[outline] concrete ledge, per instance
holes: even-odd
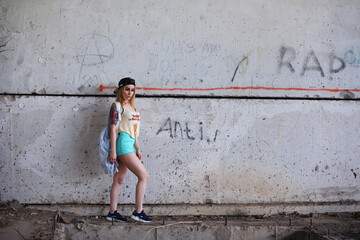
[[[240,204],[219,204],[197,205],[190,204],[158,205],[144,205],[145,210],[149,215],[156,216],[237,216],[251,216],[256,215],[267,216],[284,213],[288,214],[293,213],[303,214],[318,213],[335,213],[356,212],[360,212],[360,202],[355,201],[341,202],[299,203],[270,203]],[[106,215],[109,209],[109,205],[73,205],[69,204],[51,205],[37,205],[35,204],[26,206],[29,208],[54,211],[60,210],[64,212],[70,212],[84,216],[102,216]],[[134,208],[134,205],[118,205],[119,212],[125,215],[130,215]]]
[[[190,223],[172,223],[165,225],[121,225],[117,224],[112,226],[108,224],[107,225],[101,224],[88,223],[83,231],[80,231],[72,225],[63,225],[63,235],[66,235],[64,239],[71,236],[71,239],[139,239],[146,240],[154,239],[158,240],[163,239],[171,239],[175,240],[180,239],[207,239],[205,240],[217,239],[294,239],[293,236],[302,237],[311,235],[313,239],[329,239],[315,233],[298,227],[287,227],[277,226],[273,227],[265,226],[219,226],[209,225],[203,222],[197,223]],[[306,239],[304,238],[296,238],[299,239]]]
[[[339,236],[348,236],[357,235],[359,231],[347,232],[346,228],[350,226],[349,224],[344,224],[344,220],[339,216],[335,217],[303,218],[299,216],[293,216],[290,218],[286,217],[271,217],[262,219],[258,219],[251,217],[234,217],[227,221],[213,220],[205,217],[201,220],[190,220],[191,218],[182,217],[174,218],[175,220],[164,220],[170,218],[157,218],[154,222],[147,224],[137,223],[129,219],[127,223],[112,223],[101,218],[95,217],[85,218],[84,228],[79,229],[73,224],[60,224],[62,228],[58,232],[63,232],[64,239],[154,239],[158,240],[163,239],[204,239],[208,240],[213,239],[275,239],[289,240],[298,239],[335,239],[328,237]],[[356,226],[356,221],[351,226]]]

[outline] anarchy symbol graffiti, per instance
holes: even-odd
[[[92,34],[87,34],[80,37],[76,45],[76,58],[79,63],[83,66],[93,66],[104,63],[109,61],[113,58],[114,54],[114,46],[111,40],[107,37],[103,35],[94,33]]]
[[[90,87],[94,87],[100,84],[106,84],[110,82],[110,80],[104,68],[104,63],[109,62],[114,56],[114,46],[110,38],[101,34],[92,33],[81,36],[77,42],[76,47],[76,59],[80,64],[80,69],[78,77],[79,83],[83,84],[77,89],[82,92],[83,92]]]

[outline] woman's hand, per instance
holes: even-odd
[[[136,154],[139,159],[140,161],[142,157],[142,155],[140,150],[139,148],[136,152]]]
[[[112,165],[113,164],[116,162],[116,153],[112,151],[111,152],[109,157],[109,161]]]
[[[135,146],[136,154],[139,160],[141,160],[142,156],[140,149],[140,146],[139,146],[137,138],[136,137]]]

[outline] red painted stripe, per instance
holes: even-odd
[[[248,86],[250,87],[227,87],[205,88],[166,88],[144,87],[136,87],[137,90],[152,91],[205,91],[226,90],[258,90],[279,91],[318,91],[337,92],[347,91],[356,92],[360,92],[360,89],[331,89],[321,88],[317,89],[309,88],[284,88],[262,87],[254,87]],[[115,89],[118,87],[112,86],[106,86],[100,85],[99,89],[101,93],[104,89]]]

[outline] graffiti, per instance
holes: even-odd
[[[111,40],[107,37],[103,35],[94,33],[92,34],[88,34],[81,36],[77,42],[76,47],[76,57],[77,61],[81,64],[78,77],[79,81],[83,84],[79,88],[80,91],[84,89],[84,86],[93,86],[99,83],[104,83],[104,80],[108,80],[107,75],[104,70],[104,63],[109,62],[113,58],[114,54],[114,46]]]
[[[112,41],[107,37],[103,35],[99,34],[87,34],[80,37],[76,45],[76,58],[82,66],[93,66],[104,63],[109,61],[113,58],[114,52],[114,47]]]
[[[110,83],[111,81],[106,73],[100,70],[96,69],[87,69],[86,74],[84,70],[84,74],[81,74],[80,82],[83,83],[78,87],[78,91],[83,92],[88,88],[99,85],[100,84],[101,85],[104,83]]]
[[[212,54],[219,51],[221,49],[221,45],[220,44],[216,44],[204,43],[202,47],[203,52],[207,53]]]
[[[344,59],[346,63],[351,65],[352,66],[359,64],[360,64],[360,51],[359,49],[357,57],[356,54],[353,50],[348,50],[344,55]]]
[[[15,50],[13,49],[5,49],[5,48],[9,42],[9,41],[13,39],[9,37],[0,37],[0,52],[4,52],[10,50]]]
[[[168,132],[170,138],[179,138],[184,139],[185,136],[187,138],[185,139],[194,140],[199,140],[201,141],[206,140],[207,142],[211,142],[211,141],[215,142],[218,134],[218,130],[216,130],[213,136],[215,137],[205,137],[203,123],[201,122],[198,123],[198,127],[197,131],[190,129],[188,121],[184,123],[186,124],[180,125],[182,124],[178,121],[172,121],[170,117],[168,117],[161,127],[159,129],[156,134],[157,135],[158,135],[163,132]],[[185,126],[184,128],[182,127]]]
[[[148,70],[153,71],[159,70],[164,73],[176,71],[176,65],[178,64],[176,63],[181,61],[180,59],[166,60],[150,59],[149,62]]]
[[[187,78],[182,74],[188,67],[192,67],[188,60],[190,55],[194,54],[194,57],[200,56],[204,59],[208,57],[212,56],[221,50],[221,45],[216,43],[196,43],[184,41],[175,41],[164,39],[154,42],[147,43],[147,50],[152,57],[149,58],[147,72],[157,72],[163,86],[167,86],[170,82],[176,85],[181,85]]]
[[[183,86],[185,81],[190,80],[187,76],[183,76],[187,66],[193,67],[184,58],[171,58],[172,54],[179,56],[179,46],[191,46],[196,53],[195,55],[203,56],[200,52],[209,52],[222,50],[219,45],[206,43],[196,46],[192,44],[188,45],[184,42],[183,45],[179,42],[165,41],[150,44],[147,49],[152,57],[149,58],[148,72],[157,72],[162,86],[139,87],[136,89],[144,91],[208,91],[237,90],[241,91],[246,90],[273,91],[296,91],[341,92],[346,91],[359,92],[360,90],[356,88],[326,88],[324,84],[321,88],[311,87],[292,87],[290,82],[290,87],[274,86],[262,86],[261,82],[254,84],[253,79],[259,79],[259,75],[247,77],[247,82],[242,86],[215,86],[207,88],[191,86],[184,88]],[[299,65],[299,59],[296,59],[299,54],[294,48],[290,47],[280,46],[276,64],[278,74],[286,73],[297,74],[301,77],[305,77],[309,73],[317,74],[321,77],[328,75],[337,74],[344,71],[348,65],[360,63],[360,50],[357,56],[353,50],[346,51],[343,59],[332,52],[326,54],[322,54],[320,59],[314,50],[309,50],[305,55],[302,66]],[[235,68],[230,81],[234,82],[236,77],[240,76],[239,72],[246,74],[244,70],[249,64],[251,56],[251,50],[249,53],[243,56],[239,62],[236,62]],[[263,66],[260,48],[258,48],[259,57],[258,58],[259,63],[258,73],[262,72],[261,67]],[[103,77],[86,77],[87,81],[103,81]],[[201,74],[201,83],[203,83],[203,77],[207,77],[208,70]],[[100,85],[100,90],[117,88],[112,86],[107,87]],[[266,72],[273,77],[276,74]],[[247,85],[250,78],[252,85]],[[333,80],[333,76],[329,76],[329,80]],[[244,67],[242,71],[239,70],[240,66]],[[179,129],[179,123],[174,126]],[[189,135],[188,139],[192,139],[191,135]],[[254,63],[251,69],[254,70]],[[86,75],[93,76],[91,73]],[[301,69],[295,69],[300,66]],[[255,74],[251,71],[250,74]],[[212,67],[206,66],[210,69]],[[167,87],[169,85],[173,86]]]
[[[167,53],[179,55],[185,54],[193,52],[197,50],[197,48],[194,43],[190,42],[180,41],[174,41],[166,39],[161,40],[153,42],[149,41],[148,40],[146,48],[149,53],[150,54],[156,56],[163,55],[161,54]]]
[[[355,169],[351,169],[352,174],[353,172],[354,178],[356,178],[358,174],[353,170]]]
[[[95,85],[100,84],[103,82],[104,82],[101,76],[97,74],[93,75],[86,74],[82,76],[82,79],[84,83],[82,86],[78,88],[78,90],[83,91],[85,86],[90,87]]]
[[[345,61],[339,57],[338,57],[334,54],[330,54],[330,58],[329,71],[331,73],[337,73],[345,69],[346,65]],[[335,60],[337,60],[341,64],[339,68],[334,69]]]
[[[288,67],[293,74],[295,72],[295,70],[291,63],[294,59],[295,60],[296,53],[294,49],[289,47],[281,47],[280,50],[280,60],[278,66],[278,73],[280,73],[281,68],[284,66]],[[287,55],[287,59],[285,61],[285,55]],[[286,54],[287,53],[289,54]]]
[[[322,77],[326,76],[325,75],[318,59],[314,52],[314,51],[311,50],[306,57],[304,62],[302,71],[300,75],[303,76],[304,76],[305,72],[308,71],[312,70],[315,71],[319,71]],[[314,66],[310,66],[309,68],[308,64],[311,58],[315,64]]]
[[[175,83],[181,82],[183,79],[180,74],[178,74],[176,70],[177,68],[177,64],[178,64],[183,60],[179,59],[167,60],[163,59],[163,60],[154,59],[150,59],[149,62],[148,71],[155,72],[160,72],[161,74],[161,78],[160,78],[162,83],[167,84],[171,81]]]
[[[289,69],[291,73],[296,73],[295,69],[292,63],[296,57],[296,50],[290,47],[286,47],[282,46],[280,49],[280,53],[278,65],[278,73],[280,74],[282,69],[285,68]],[[304,60],[300,76],[304,76],[306,72],[311,71],[318,71],[321,77],[325,77],[325,73],[317,56],[313,50],[310,50]],[[345,69],[346,65],[345,61],[341,58],[332,53],[329,56],[329,74],[337,73]],[[335,68],[335,66],[338,62],[341,65]]]
[[[247,56],[243,58],[238,64],[234,72],[233,77],[232,76],[231,82],[233,82],[239,67],[242,62],[248,59],[248,56]]]
[[[209,42],[195,44],[197,43],[182,41],[173,41],[164,39],[157,42],[148,42],[147,47],[149,54],[156,56],[160,56],[165,53],[169,53],[174,55],[179,56],[191,53],[196,52],[196,55],[202,55],[209,56],[218,52],[221,50],[221,45],[217,43],[207,43]]]
[[[164,78],[170,78],[174,77],[174,74],[169,74],[172,72],[176,72],[178,63],[186,62],[183,57],[189,54],[201,55],[205,58],[214,54],[220,50],[221,46],[220,44],[206,43],[196,44],[192,42],[180,41],[173,41],[165,39],[155,42],[148,42],[147,47],[147,51],[154,57],[149,58],[148,71],[157,71],[162,73],[166,73]],[[176,55],[176,58],[172,57]]]
[[[221,49],[221,45],[219,44],[208,43],[204,43],[201,47],[202,53],[203,58],[207,58],[213,56],[213,55],[218,53]]]

